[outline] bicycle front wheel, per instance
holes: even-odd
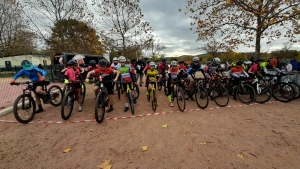
[[[86,88],[85,83],[81,83],[81,97],[82,101],[81,104],[83,104],[85,99],[86,93]]]
[[[135,113],[134,107],[134,103],[133,98],[131,92],[129,92],[128,95],[128,99],[131,111],[132,115],[136,114]]]
[[[23,94],[19,96],[18,96],[14,103],[13,108],[14,115],[17,121],[21,123],[26,124],[33,120],[35,113],[36,109],[36,105],[34,99],[30,96],[32,95]]]
[[[119,101],[121,97],[121,92],[120,83],[118,82],[116,82],[116,85],[118,96]]]
[[[255,100],[256,96],[254,88],[250,85],[246,84],[242,84],[238,86],[236,93],[238,98],[242,103],[249,104],[253,102]]]
[[[258,103],[262,103],[260,104],[267,102],[271,99],[272,95],[272,91],[269,87],[264,85],[256,84],[256,97],[255,102]]]
[[[103,122],[105,113],[105,98],[103,93],[101,92],[99,93],[98,94],[96,99],[95,110],[95,118],[97,122],[101,124]]]
[[[51,99],[50,104],[53,106],[57,107],[57,106],[61,105],[62,100],[63,96],[63,93],[60,87],[56,85],[52,85],[48,90],[47,92],[49,96],[50,94]]]
[[[275,99],[282,102],[288,102],[292,101],[295,97],[295,90],[291,84],[283,82],[279,82],[273,86],[272,91],[274,99]]]
[[[155,113],[157,106],[157,101],[156,94],[155,90],[151,91],[153,92],[152,95],[152,99],[153,97],[152,102],[152,109]]]
[[[186,104],[186,99],[184,97],[184,91],[178,88],[177,91],[177,95],[176,99],[179,110],[182,112],[185,110]]]
[[[70,118],[73,108],[74,104],[74,92],[72,91],[68,91],[63,98],[61,106],[61,115],[62,119],[67,120]]]
[[[297,83],[291,82],[287,82],[294,88],[295,92],[295,95],[294,99],[296,99],[300,97],[300,87]]]
[[[197,91],[195,93],[195,99],[197,104],[200,108],[204,109],[208,106],[209,100],[208,94],[206,89],[203,86],[199,85]]]
[[[213,99],[218,106],[223,107],[227,106],[229,102],[229,94],[226,88],[220,85],[218,85],[214,87],[211,94],[213,98]]]
[[[135,86],[135,90],[136,94],[135,99],[138,99],[140,92],[139,87],[136,83],[134,86]]]

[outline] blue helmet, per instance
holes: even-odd
[[[27,60],[23,60],[21,63],[22,68],[26,70],[32,70],[33,68],[33,66],[31,62]]]

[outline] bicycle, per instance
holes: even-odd
[[[152,89],[150,91],[148,90],[147,100],[150,102],[151,97],[152,99],[151,103],[152,105],[152,110],[155,112],[158,105],[157,104],[157,97],[156,96],[155,87],[153,82],[151,82]]]
[[[66,93],[63,98],[62,100],[61,109],[61,115],[62,119],[67,120],[69,119],[72,113],[72,112],[74,105],[75,97],[76,99],[75,93],[75,89],[74,85],[77,83],[73,81],[70,82],[72,83],[68,83],[66,89]],[[85,90],[83,93],[82,89],[80,95],[82,100],[81,104],[83,104],[85,96]],[[84,85],[84,89],[85,89],[85,85],[83,81],[80,81],[80,86]],[[65,111],[65,109],[67,110],[68,107],[69,109],[68,111]]]
[[[219,76],[215,76],[212,80],[213,82],[212,87],[207,86],[208,89],[209,87],[208,93],[210,94],[211,100],[215,100],[214,101],[218,106],[223,107],[227,106],[229,102],[229,96],[228,91],[221,82],[223,79],[223,78]],[[207,84],[208,86],[208,83]]]
[[[168,95],[168,91],[166,85],[166,77],[163,77],[160,82],[157,83],[157,87],[160,92],[163,86],[164,89],[164,92],[166,96]]]
[[[132,95],[131,90],[129,86],[129,83],[126,83],[127,87],[126,91],[128,99],[128,100],[130,107],[132,115],[136,114],[135,113],[134,108],[134,103]]]
[[[30,122],[34,118],[36,109],[36,104],[34,99],[32,96],[33,89],[33,82],[28,81],[26,82],[17,82],[11,85],[24,85],[23,90],[23,94],[19,95],[16,99],[14,103],[13,108],[14,115],[17,121],[25,124]],[[62,101],[61,97],[60,100],[58,99],[60,94],[62,97],[62,91],[60,87],[56,85],[52,85],[47,91],[47,87],[50,83],[50,81],[44,81],[42,88],[51,97],[51,101],[49,102],[51,105],[56,107],[60,105]],[[21,114],[17,111],[21,109],[27,111],[23,117]],[[36,94],[39,95],[45,102],[45,98],[46,99],[44,95]],[[22,101],[21,102],[21,103],[18,102]],[[32,107],[32,112],[31,110]]]
[[[108,94],[107,90],[104,86],[103,84],[106,83],[111,83],[114,81],[112,80],[108,81],[99,81],[96,83],[99,87],[98,92],[96,99],[95,110],[95,118],[97,122],[101,124],[103,122],[105,113],[105,107],[107,107],[109,102]]]
[[[186,99],[184,97],[185,94],[183,93],[185,93],[184,90],[183,90],[179,80],[176,81],[178,82],[174,82],[173,85],[174,86],[172,91],[171,92],[171,99],[173,102],[175,97],[176,99],[176,101],[179,109],[182,113],[185,109],[186,105]],[[182,102],[183,105],[179,104]]]
[[[252,85],[255,90],[256,94],[255,102],[258,103],[262,103],[260,104],[267,102],[271,99],[272,95],[272,92],[270,88],[266,85],[265,84],[262,78],[263,77],[258,77],[256,75],[254,79],[253,78],[251,83],[250,81],[250,85]]]
[[[240,76],[240,78],[236,80],[238,80],[237,84],[233,84],[233,82],[229,82],[228,86],[229,94],[233,95],[235,99],[236,97],[243,103],[248,104],[252,103],[255,99],[256,98],[256,94],[255,90],[251,85],[247,84],[247,83],[251,82],[246,80],[246,77],[242,76]]]
[[[283,83],[284,82],[288,83],[289,84],[294,88],[295,92],[294,100],[295,99],[296,99],[300,97],[300,86],[296,83],[292,81],[287,77],[284,76],[290,75],[294,75],[294,73],[281,73],[282,77],[281,75],[280,79]],[[283,78],[284,77],[286,78]]]
[[[86,90],[86,86],[84,82],[85,81],[80,81],[80,85],[82,90],[81,91],[82,105],[84,101],[85,100]],[[64,81],[66,85],[64,86],[63,91],[63,97],[66,93],[66,92],[70,90],[70,85],[68,84],[70,84],[68,80],[66,81],[67,80]],[[92,84],[91,82],[90,84]]]

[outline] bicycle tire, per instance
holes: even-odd
[[[176,99],[178,107],[181,112],[184,112],[186,107],[186,99],[184,97],[184,91],[180,89],[177,89],[177,95]],[[182,107],[179,103],[181,100],[183,102],[183,106]]]
[[[98,93],[98,94],[96,98],[95,111],[95,117],[96,121],[100,124],[103,122],[105,114],[105,101],[103,92],[102,92]]]
[[[212,90],[213,95],[212,96],[214,101],[218,106],[223,107],[227,106],[229,102],[229,94],[227,89],[221,85],[216,85],[218,86],[215,86]],[[221,98],[226,102],[222,103],[220,100],[219,102],[219,98]],[[214,94],[216,93],[217,95],[215,96]]]
[[[195,99],[198,106],[199,107],[203,109],[204,109],[208,106],[209,100],[208,94],[206,89],[201,85],[200,84],[197,88],[197,91],[195,93]],[[204,101],[204,102],[203,106],[200,102],[200,99]],[[197,94],[200,94],[198,98]]]
[[[56,107],[60,105],[61,105],[61,104],[63,97],[63,93],[60,87],[56,85],[53,85],[48,89],[47,94],[51,96],[51,100],[50,103],[51,105]],[[57,100],[55,99],[60,95],[61,97],[58,103],[54,103],[53,100]],[[55,90],[53,91],[56,93],[51,93],[51,92],[54,87]],[[56,95],[57,93],[58,95],[58,96]],[[57,90],[59,91],[56,91]]]
[[[15,101],[13,106],[13,110],[14,116],[18,122],[25,124],[26,124],[33,120],[34,116],[35,116],[36,106],[35,102],[32,96],[28,94],[23,94],[19,96],[18,96]],[[25,107],[27,112],[27,108],[29,109],[32,107],[32,111],[29,116],[29,118],[25,119],[26,120],[22,119],[22,118],[18,112],[19,102],[22,99],[24,99],[24,100],[22,100],[21,107],[23,110]],[[26,99],[25,100],[26,97],[28,98],[28,102],[29,106],[27,107],[27,104],[28,103],[24,103]]]
[[[157,106],[157,100],[155,90],[153,90],[152,98],[153,96],[152,103],[152,109],[155,113]]]
[[[150,97],[151,91],[148,90],[148,95],[146,95],[147,97],[148,102],[150,102]]]
[[[258,103],[262,104],[268,102],[272,97],[272,92],[271,88],[267,87],[269,86],[264,86],[260,85],[258,86],[259,90],[258,92],[257,89],[258,88],[254,88],[256,92],[256,95],[255,102]],[[264,99],[259,99],[262,98],[264,97],[262,96],[266,96],[266,98]]]
[[[135,113],[134,106],[133,98],[131,92],[130,92],[127,94],[128,96],[129,105],[131,110],[132,115],[136,114]]]
[[[70,117],[71,116],[74,105],[74,92],[72,91],[68,91],[64,97],[63,96],[61,107],[61,116],[63,120],[68,120]],[[65,114],[65,110],[64,106],[67,105],[69,104],[70,108],[70,110],[66,113],[68,114]],[[70,101],[69,99],[70,97]]]
[[[62,96],[63,98],[66,93],[67,89],[67,85],[64,85],[62,92],[63,95]]]
[[[295,98],[293,99],[296,99],[300,97],[300,87],[297,83],[293,82],[289,82],[287,83],[291,84],[295,91]]]
[[[275,84],[272,89],[272,94],[274,95],[272,95],[275,100],[286,103],[292,101],[295,97],[295,89],[288,83],[283,82],[279,82]],[[287,88],[289,97],[284,93],[284,95],[282,95],[285,89],[285,92]],[[276,91],[278,86],[280,87],[279,92],[280,92],[280,96],[279,96],[277,91]],[[280,97],[281,96],[283,97]]]
[[[116,81],[116,86],[118,94],[118,99],[120,100],[121,96],[121,92],[120,89],[121,91],[120,86],[119,84],[121,83],[117,82]]]
[[[238,85],[236,91],[237,98],[243,103],[245,104],[249,104],[253,102],[254,102],[256,94],[255,90],[251,85],[247,84],[241,84],[243,85]],[[250,98],[249,96],[250,100],[248,101],[246,101],[242,99],[242,95],[246,95],[244,94],[249,94]],[[245,93],[246,92],[248,93]]]
[[[83,104],[85,99],[86,93],[86,85],[83,83],[81,83],[81,97],[82,101],[81,104]],[[82,88],[82,86],[83,86],[83,87]]]
[[[135,86],[135,90],[136,94],[135,99],[139,99],[138,98],[140,94],[139,86],[137,84],[133,85]]]

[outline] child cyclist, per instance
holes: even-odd
[[[149,91],[153,90],[152,89],[152,84],[154,84],[154,88],[156,88],[156,84],[158,72],[155,68],[155,63],[153,62],[151,62],[149,63],[150,69],[147,70],[146,81],[147,90],[146,95],[149,95]]]
[[[23,69],[14,76],[13,79],[10,84],[14,84],[16,80],[17,79],[21,76],[26,75],[28,76],[33,84],[33,90],[35,95],[37,106],[38,104],[38,110],[35,111],[35,114],[40,113],[43,111],[43,110],[40,99],[42,98],[45,105],[51,101],[51,96],[46,93],[43,89],[44,82],[46,74],[46,71],[45,71],[34,66],[33,66],[31,62],[27,60],[23,60],[21,63],[21,65]]]
[[[64,72],[64,76],[66,80],[67,79],[69,83],[73,83],[73,84],[75,88],[75,98],[77,98],[78,106],[78,111],[81,112],[82,110],[82,99],[80,94],[81,92],[81,87],[80,82],[81,78],[80,73],[81,73],[77,67],[76,68],[77,62],[73,60],[69,60],[71,61],[67,62],[67,66],[70,67]]]
[[[113,79],[114,74],[116,74],[116,76],[113,81],[116,82],[119,76],[119,71],[113,69],[108,65],[106,60],[102,59],[99,62],[99,68],[96,69],[91,71],[87,74],[86,81],[87,82],[89,82],[89,78],[91,74],[98,74],[99,76],[99,80],[102,81],[108,81]],[[113,105],[113,87],[112,83],[103,83],[103,86],[107,89],[109,101],[109,103],[110,107],[105,111],[108,113],[112,112],[114,110]],[[99,86],[95,85],[97,86],[94,86],[94,91],[97,96],[98,92]]]
[[[121,65],[118,69],[119,73],[120,71],[121,78],[122,90],[124,94],[125,102],[125,107],[124,112],[127,112],[129,109],[128,99],[126,89],[127,91],[127,83],[129,86],[130,90],[132,90],[132,92],[133,101],[136,105],[135,92],[133,90],[134,90],[133,81],[136,79],[132,78],[135,76],[131,73],[131,68],[127,65],[125,65],[126,59],[124,56],[120,56],[119,59],[119,61]]]
[[[177,61],[172,61],[171,64],[171,66],[168,71],[168,81],[167,85],[168,89],[168,97],[169,105],[170,107],[174,107],[171,95],[172,91],[174,91],[174,84],[180,84],[178,83],[179,77],[179,72],[182,71],[178,66]]]

